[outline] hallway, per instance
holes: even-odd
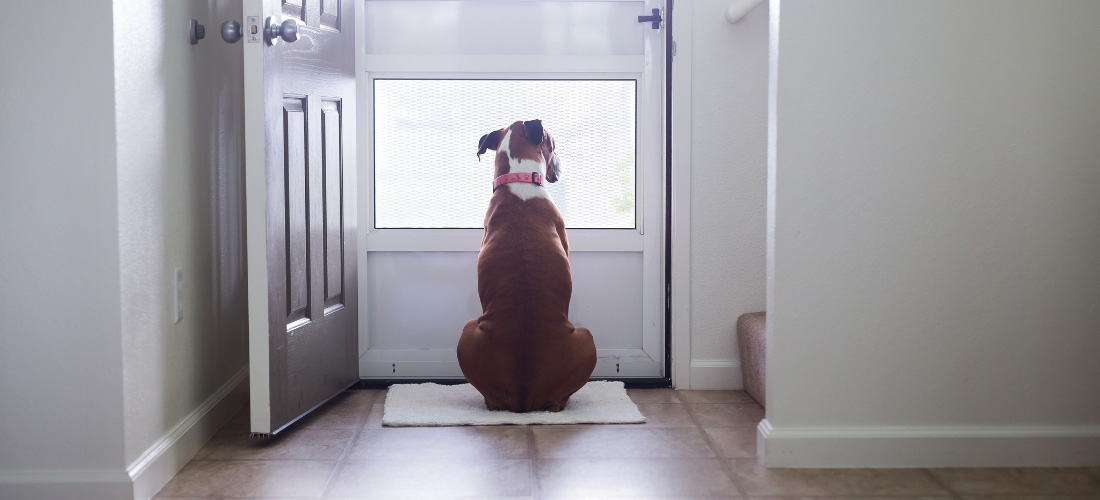
[[[269,440],[249,439],[247,407],[212,439],[161,491],[156,498],[492,498],[529,499],[826,497],[957,498],[1042,498],[1045,494],[1100,499],[1100,468],[1064,469],[764,469],[755,458],[756,427],[764,410],[741,391],[675,391],[668,389],[633,389],[628,391],[648,421],[640,425],[512,426],[481,427],[383,428],[381,423],[386,390],[348,390],[288,431]]]

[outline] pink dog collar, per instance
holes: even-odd
[[[493,184],[493,191],[495,192],[501,185],[518,182],[535,184],[540,186],[544,186],[541,173],[536,172],[532,172],[530,173],[509,173],[496,178]]]

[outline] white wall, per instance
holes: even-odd
[[[765,242],[768,28],[768,4],[761,4],[735,25],[726,21],[725,12],[730,2],[723,0],[700,0],[676,5],[675,9],[692,9],[690,28],[682,32],[677,26],[677,36],[691,36],[691,264],[691,387],[695,389],[729,389],[742,387],[735,326],[738,315],[765,310]]]
[[[4,75],[0,80],[0,106],[6,113],[0,124],[0,307],[0,498],[22,497],[21,482],[60,480],[78,474],[94,482],[118,479],[122,466],[122,370],[119,337],[119,256],[115,161],[115,140],[110,0],[69,3],[65,15],[52,18],[49,36],[43,36],[42,23],[12,21],[6,29],[7,40],[0,47]],[[4,10],[9,19],[29,20],[39,18],[43,7],[33,2],[8,2]],[[92,25],[108,36],[85,36]],[[110,485],[105,494],[119,491]]]
[[[198,420],[211,405],[241,384],[247,365],[247,320],[243,228],[243,130],[242,43],[230,45],[219,38],[220,22],[241,17],[241,1],[148,2],[115,0],[115,26],[176,26],[115,34],[115,60],[118,139],[119,236],[121,243],[122,333],[126,431],[125,459],[135,477],[148,470],[148,479],[138,481],[138,497],[155,492],[183,462],[158,455],[159,443],[181,438],[182,428],[198,421],[193,440],[205,441],[219,419]],[[183,320],[174,324],[173,269],[183,268]],[[207,28],[207,38],[192,46],[187,38],[188,21],[194,17]],[[180,449],[196,446],[183,436]],[[238,393],[232,407],[244,403]]]
[[[0,125],[0,163],[5,181],[0,191],[0,391],[0,498],[123,498],[151,496],[243,402],[242,385],[246,367],[241,149],[241,50],[218,39],[218,24],[240,15],[240,1],[145,2],[105,1],[68,3],[65,15],[52,21],[57,32],[44,37],[35,23],[12,23],[12,40],[0,47],[6,75],[0,82],[0,104],[12,115]],[[171,323],[171,269],[184,267],[184,321]],[[210,37],[193,47],[187,40],[187,21],[194,16],[208,27]],[[6,11],[22,19],[36,18],[41,6],[20,2]]]
[[[181,28],[140,30],[115,37],[118,144],[119,237],[121,244],[122,328],[126,406],[126,461],[130,464],[241,370],[247,362],[243,239],[242,102],[241,43],[230,45],[221,40],[218,31],[221,21],[240,18],[240,2],[208,0],[184,2],[116,1],[115,26],[164,26]],[[183,321],[173,324],[173,268],[183,268]],[[209,37],[191,46],[185,30],[191,17],[205,24]]]
[[[774,189],[769,231],[775,250],[769,257],[767,419],[762,426],[770,465],[819,466],[1100,465],[1100,201],[1100,30],[1100,3],[1091,1],[1033,2],[1024,1],[906,2],[782,0],[773,32],[775,149],[769,160]]]

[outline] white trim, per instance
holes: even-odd
[[[557,56],[503,55],[446,55],[362,54],[361,71],[391,73],[421,72],[426,73],[537,73],[553,67],[555,73],[642,73],[645,69],[645,59],[643,55],[609,56],[581,56],[575,55]]]
[[[461,379],[462,373],[457,360],[455,349],[376,349],[368,351],[360,357],[359,364],[360,376],[364,378],[391,379],[450,378]],[[651,377],[653,373],[660,370],[663,360],[642,349],[598,349],[596,366],[591,376],[599,378],[622,378]]]
[[[674,387],[682,389],[691,388],[690,271],[690,235],[691,109],[692,103],[691,82],[692,52],[691,48],[692,2],[677,2],[674,7],[672,27],[675,50],[672,66],[672,167],[671,232],[671,270],[670,289],[672,382]]]
[[[777,94],[779,35],[779,15],[780,11],[779,0],[772,0],[769,6],[769,45],[767,145],[766,214],[765,283],[765,309],[768,313],[765,318],[765,350],[764,355],[765,372],[763,376],[767,377],[766,367],[771,365],[768,358],[774,354],[773,337],[776,330],[774,324],[777,311],[775,301],[775,242],[777,163]],[[768,388],[764,385],[764,399],[769,401]]]
[[[249,336],[250,393],[252,432],[270,433],[270,362],[269,343],[266,205],[267,186],[265,165],[266,157],[263,51],[264,43],[244,43],[243,52],[245,146],[246,232]],[[243,0],[242,22],[249,14],[260,15],[263,11],[262,0]]]
[[[690,389],[697,390],[743,390],[743,382],[740,363],[738,360],[692,360],[690,364]]]
[[[1100,465],[1100,426],[986,426],[796,427],[776,428],[766,418],[758,426],[758,453],[765,453],[767,467],[901,468],[928,467],[1065,467]]]
[[[644,148],[637,153],[636,198],[637,227],[632,229],[569,229],[570,252],[617,252],[642,254],[642,350],[651,361],[630,363],[606,361],[597,362],[597,371],[604,365],[619,369],[610,373],[625,377],[650,377],[664,375],[665,340],[663,327],[665,306],[663,216],[663,205],[653,202],[664,198],[664,183],[656,183],[655,179],[664,180],[665,137],[664,102],[665,63],[664,30],[644,30],[644,54],[604,56],[572,55],[402,55],[365,53],[362,29],[357,29],[357,80],[361,96],[370,96],[375,80],[393,78],[426,79],[540,79],[563,80],[593,79],[634,80],[637,85],[637,144]],[[360,219],[369,230],[362,236],[363,245],[360,253],[369,259],[380,252],[478,252],[484,230],[396,229],[374,228],[373,191],[372,117],[368,110],[368,99],[362,99],[359,111],[361,120],[360,137],[362,165],[370,165],[360,185]],[[360,297],[359,349],[361,378],[395,377],[393,363],[371,359],[367,293]],[[406,366],[419,366],[439,377],[456,372],[449,363],[423,359],[407,362]],[[647,219],[661,222],[657,231],[644,232],[643,225]],[[359,265],[359,283],[368,283],[368,265]],[[665,8],[665,0],[645,0],[646,8]]]
[[[758,459],[765,459],[765,464],[767,463],[766,459],[767,455],[767,445],[771,436],[772,426],[766,417],[758,423],[757,430],[756,448],[757,448],[756,454]]]
[[[152,497],[193,457],[206,441],[242,407],[245,401],[249,368],[245,365],[212,395],[151,446],[138,458],[125,469],[27,470],[0,470],[0,498],[43,499],[73,498],[114,500],[134,498],[144,500]]]
[[[484,229],[377,229],[366,238],[366,252],[390,251],[479,252]],[[643,235],[635,229],[568,229],[570,252],[642,252],[644,248]]]
[[[637,2],[640,0],[553,0],[559,2],[588,2],[592,1],[609,2]],[[365,2],[391,2],[398,1],[402,2],[419,1],[439,1],[437,0],[362,0]],[[514,2],[542,2],[547,0],[508,0]]]
[[[20,470],[0,471],[0,498],[26,500],[53,500],[67,498],[79,498],[83,500],[115,500],[132,498],[130,477],[121,469],[50,470]]]
[[[17,484],[62,484],[85,483],[122,483],[129,484],[131,478],[126,472],[119,469],[66,469],[56,470],[50,469],[48,470],[0,470],[0,485]]]
[[[374,146],[371,136],[374,127],[373,120],[373,113],[368,110],[369,94],[372,83],[365,70],[365,53],[363,49],[366,44],[365,21],[365,5],[359,5],[355,10],[355,38],[356,112],[356,130],[357,206],[352,208],[357,211],[357,267],[358,305],[357,348],[358,356],[362,357],[369,349],[369,309],[367,299],[369,292],[369,278],[367,270],[367,255],[369,242],[368,235],[374,231],[374,192],[369,187],[373,185],[374,170],[373,166]],[[360,368],[360,379],[364,375]]]
[[[132,480],[135,500],[152,498],[198,451],[215,432],[231,419],[236,412],[242,408],[247,398],[247,388],[246,381],[250,369],[246,365],[197,408],[148,449],[127,468],[128,480]]]

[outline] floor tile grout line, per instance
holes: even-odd
[[[539,500],[541,496],[538,485],[535,470],[537,447],[534,432],[534,427],[531,425],[525,425],[527,431],[528,447],[529,480],[531,491],[531,498],[534,500]]]
[[[723,470],[726,472],[732,483],[737,491],[739,497],[748,498],[749,496],[737,480],[729,461],[723,456],[717,446],[706,432],[704,427],[700,424],[693,411],[690,404],[688,404],[679,391],[674,391],[674,395],[683,405],[693,423],[695,423],[697,429],[702,435],[705,441],[710,448],[712,452],[722,465]]]
[[[352,437],[345,446],[337,460],[333,470],[327,479],[319,499],[326,499],[335,482],[337,476],[345,463],[350,452],[357,443],[370,418],[370,415],[381,392],[377,392],[370,399],[369,403],[365,405],[366,411],[361,421]]]
[[[937,485],[947,491],[952,498],[961,500],[963,497],[948,484],[936,475],[928,468],[920,468],[919,470],[923,472],[927,476]]]

